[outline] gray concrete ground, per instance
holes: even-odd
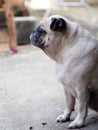
[[[34,128],[36,130],[46,130],[47,128],[52,130],[54,128],[52,124],[55,124],[55,128],[59,129],[58,126],[60,126],[56,123],[55,119],[58,114],[63,106],[62,101],[63,103],[63,94],[62,87],[58,87],[61,85],[56,81],[54,74],[53,64],[47,56],[46,56],[40,51],[35,49],[34,50],[32,46],[27,46],[27,47],[20,49],[18,54],[12,56],[10,55],[2,55],[2,57],[0,57],[0,105],[0,130],[29,130],[30,126]],[[47,125],[45,126],[43,125],[46,121]]]
[[[49,58],[40,50],[30,45],[28,45],[24,47],[19,47],[19,51],[17,54],[13,55],[8,55],[7,50],[3,52],[1,56],[0,57],[0,130],[28,130],[31,128],[30,127],[35,130],[65,130],[67,127],[68,123],[66,123],[60,124],[56,122],[56,117],[63,112],[64,108],[64,94],[62,85],[56,80],[54,62]],[[86,130],[89,128],[89,130],[92,130],[92,125],[97,125],[97,127],[95,128],[98,128],[98,117],[96,117],[96,113],[92,114],[91,112],[88,117],[85,129]],[[7,48],[7,46],[2,44],[3,48]],[[72,119],[76,116],[73,114]]]

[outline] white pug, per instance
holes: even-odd
[[[60,115],[57,119],[58,122],[62,122],[67,121],[69,120],[72,112],[74,110],[75,104],[76,99],[77,99],[78,105],[78,112],[76,117],[74,121],[70,124],[69,124],[68,128],[78,128],[83,126],[88,111],[88,107],[92,108],[93,110],[98,111],[98,40],[92,36],[89,32],[81,27],[78,23],[70,21],[64,17],[58,15],[54,15],[44,19],[40,22],[40,24],[32,33],[30,37],[32,44],[40,48],[50,57],[56,62],[56,71],[58,80],[63,84],[65,91],[66,103],[66,107],[63,115]]]

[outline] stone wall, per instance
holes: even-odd
[[[98,3],[98,0],[85,0],[89,3]]]
[[[87,2],[91,4],[98,3],[98,0],[84,0]],[[80,1],[78,0],[65,0],[63,1],[69,2]]]
[[[16,5],[22,5],[24,2],[24,0],[12,0],[12,3]],[[98,3],[98,0],[85,0],[86,2],[94,4],[94,3]],[[68,2],[72,1],[70,2],[78,1],[80,0],[63,0]],[[55,0],[51,0],[49,1],[53,1]],[[32,0],[32,1],[33,1],[34,0]]]

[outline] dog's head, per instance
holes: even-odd
[[[48,17],[42,20],[37,28],[32,32],[30,36],[30,41],[31,39],[32,44],[44,50],[47,48],[47,49],[51,49],[58,46],[61,42],[64,35],[66,34],[67,30],[67,24],[66,20],[62,17],[57,15],[53,15],[53,16]]]

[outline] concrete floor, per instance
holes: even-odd
[[[49,129],[54,130],[53,124],[55,124],[55,128],[59,130],[61,126],[60,125],[56,123],[56,116],[62,112],[63,108],[63,101],[64,97],[62,89],[63,89],[60,85],[55,78],[53,63],[48,57],[43,54],[43,52],[33,48],[32,46],[26,46],[22,48],[19,48],[19,53],[16,53],[18,54],[12,56],[7,54],[6,52],[1,55],[3,56],[0,56],[0,104],[0,130],[29,130],[29,126],[34,128],[34,130],[44,130]],[[48,123],[44,127],[43,123]]]
[[[9,55],[7,45],[1,45],[0,48],[6,48],[0,57],[0,110],[0,130],[30,130],[30,128],[34,129],[35,130],[65,130],[67,127],[68,123],[64,123],[62,124],[56,123],[56,117],[63,112],[64,108],[64,94],[62,85],[56,80],[54,62],[49,58],[40,50],[36,48],[35,49],[32,45],[22,46],[24,47],[19,47],[19,51],[17,54],[13,55]],[[96,129],[93,130],[97,130],[98,126],[98,116],[94,113],[90,112],[90,113],[87,120],[85,129],[80,129],[83,130],[88,130],[86,129],[92,130],[92,125],[97,125]],[[74,118],[76,114],[73,114],[72,119]]]

